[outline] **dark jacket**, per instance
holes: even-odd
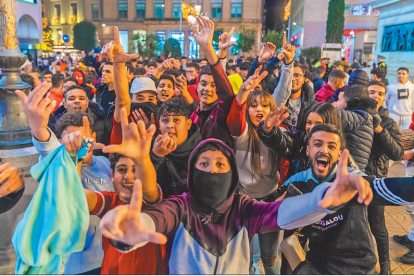
[[[0,214],[5,213],[16,205],[22,196],[24,192],[25,189],[24,188],[19,191],[15,193],[10,194],[4,197],[0,197]]]
[[[325,82],[321,76],[315,73],[314,72],[312,81],[314,85],[314,93],[318,92],[325,84]]]
[[[163,192],[163,198],[169,197],[172,195],[180,195],[185,192],[188,192],[187,183],[188,161],[190,154],[201,141],[201,135],[196,125],[194,123],[189,131],[187,140],[179,147],[174,151],[166,156],[162,157],[157,156],[151,151],[150,157],[157,173],[157,182],[160,186]]]
[[[373,143],[372,149],[368,164],[365,170],[367,174],[374,175],[379,178],[386,177],[388,173],[389,160],[397,161],[402,159],[404,153],[404,149],[402,145],[402,141],[401,134],[399,127],[393,119],[389,118],[389,110],[381,106],[378,111],[381,118],[381,124],[380,124],[383,130],[380,134],[375,133]]]
[[[200,131],[202,136],[202,140],[209,138],[214,138],[222,141],[232,148],[233,148],[233,140],[228,129],[226,120],[231,108],[232,103],[235,96],[231,84],[221,63],[218,61],[215,65],[211,65],[211,72],[217,88],[216,94],[217,92],[218,100],[207,110],[201,110],[201,105],[192,113],[191,118],[194,124],[196,124]]]
[[[353,85],[358,85],[366,87],[370,81],[368,73],[360,69],[359,69],[352,72],[349,79],[348,85],[352,86]]]
[[[339,275],[350,274],[374,274],[377,260],[371,232],[368,226],[367,213],[367,206],[363,204],[358,204],[356,196],[333,214],[329,214],[318,222],[310,226],[305,227],[306,232],[310,233],[309,238],[309,250],[306,255],[306,260],[310,262],[317,270],[319,274],[335,274]],[[414,200],[413,192],[414,194],[413,178],[399,178],[377,179],[373,177],[363,176],[370,184],[373,194],[373,199],[371,205],[383,206],[403,204]],[[321,184],[314,178],[311,169],[295,175],[286,181],[286,183],[291,183],[303,193],[306,194],[312,191]],[[336,169],[326,181],[333,182],[336,176]],[[349,168],[349,172],[357,172]]]
[[[89,102],[89,106],[87,112],[91,112],[94,120],[92,127],[92,131],[96,132],[96,143],[102,143],[106,145],[110,145],[110,138],[112,127],[112,122],[106,119],[105,113],[102,107],[97,103]],[[53,113],[51,115],[49,119],[48,127],[55,133],[58,138],[62,138],[56,133],[55,127],[57,122],[66,112],[66,108],[62,105]]]
[[[372,145],[373,143],[374,129],[382,122],[376,107],[376,103],[373,99],[366,98],[354,99],[347,102],[347,110],[341,110],[340,112],[344,138],[346,142],[346,146],[361,171],[364,172],[371,154]]]
[[[111,118],[113,117],[114,109],[114,105],[116,97],[115,91],[109,91],[108,89],[108,85],[103,84],[105,85],[103,85],[97,89],[96,94],[96,102],[100,104],[103,108],[105,112],[105,117],[107,118]]]

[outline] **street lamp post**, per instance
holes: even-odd
[[[25,62],[27,58],[19,49],[19,43],[17,35],[16,20],[15,0],[2,0],[0,3],[0,67],[3,75],[0,81],[0,149],[11,149],[22,148],[32,146],[32,137],[29,125],[21,102],[14,90],[23,90],[27,95],[30,91],[30,85],[22,81],[20,77],[20,68]]]

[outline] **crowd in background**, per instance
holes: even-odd
[[[22,67],[21,79],[32,87],[30,93],[16,91],[23,104],[33,136],[33,143],[39,155],[39,162],[30,172],[40,185],[13,236],[12,242],[17,254],[16,273],[51,274],[244,274],[253,273],[252,238],[257,235],[265,274],[375,274],[377,259],[371,233],[375,237],[381,274],[391,274],[388,233],[385,225],[384,205],[405,205],[414,219],[413,150],[405,147],[401,130],[414,130],[414,88],[407,68],[398,68],[398,81],[388,84],[386,60],[379,60],[369,75],[356,61],[351,65],[344,60],[330,62],[326,57],[316,62],[295,57],[297,48],[285,42],[280,50],[270,42],[263,44],[259,56],[227,60],[226,51],[235,44],[231,39],[233,31],[219,36],[218,52],[212,45],[214,22],[200,16],[194,36],[206,58],[168,57],[144,58],[136,54],[126,54],[120,44],[116,26],[114,40],[99,51],[74,58],[59,52],[53,61]],[[0,213],[9,210],[23,194],[24,183],[16,168],[4,163],[0,168],[0,201]],[[393,237],[396,242],[409,248],[409,252],[400,259],[407,264],[414,264],[414,229],[407,235]],[[286,240],[294,238],[306,257],[298,263],[293,262]],[[387,178],[389,164],[405,161],[406,175],[400,178]]]

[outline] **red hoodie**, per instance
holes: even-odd
[[[54,100],[56,101],[56,105],[54,110],[53,111],[57,110],[63,100],[63,93],[55,91],[51,88],[46,97],[49,99],[53,102]]]
[[[335,92],[331,86],[327,83],[315,94],[315,100],[318,102],[326,102],[327,99],[331,97],[334,93]]]

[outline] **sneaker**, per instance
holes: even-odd
[[[390,261],[388,261],[390,260],[386,261],[382,263],[380,263],[380,273],[378,274],[383,275],[390,275],[392,274],[391,270]]]
[[[394,234],[393,239],[394,241],[403,246],[409,249],[414,251],[414,242],[409,239],[408,239],[407,235],[401,235],[403,236],[395,235]]]
[[[410,251],[401,257],[400,258],[400,262],[404,264],[410,265],[414,265],[414,251],[412,250],[410,250]]]

